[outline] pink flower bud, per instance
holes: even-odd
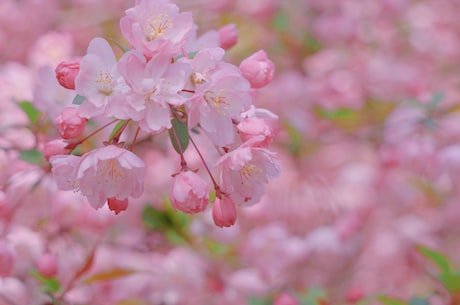
[[[281,293],[283,294],[279,294],[275,299],[272,305],[298,305],[299,303],[297,300],[288,294],[286,293]]]
[[[243,76],[250,82],[252,88],[261,88],[270,83],[274,76],[275,66],[273,62],[267,57],[267,53],[263,50],[258,51],[242,61],[239,67],[242,72]]]
[[[57,261],[55,256],[49,253],[48,253],[39,257],[37,263],[37,269],[40,274],[46,277],[51,277],[56,275],[57,274],[58,266]]]
[[[83,133],[86,125],[87,119],[79,116],[77,108],[73,107],[66,107],[62,112],[55,120],[56,128],[57,126],[58,131],[62,138],[67,139],[71,139],[76,137]]]
[[[220,47],[226,50],[230,49],[231,48],[237,43],[238,39],[238,32],[236,27],[235,24],[229,24],[222,27],[218,30],[218,34],[220,45]]]
[[[78,59],[62,62],[55,68],[56,77],[60,85],[68,89],[75,89],[75,79],[79,72],[80,60]]]
[[[119,214],[121,211],[125,211],[127,209],[128,205],[128,198],[121,200],[114,198],[109,198],[108,201],[108,205],[110,210],[115,212],[115,214]]]
[[[206,209],[209,201],[209,186],[202,178],[192,171],[185,171],[187,172],[182,172],[176,175],[170,191],[170,196],[171,202],[174,208],[183,212],[192,214],[200,212]]]
[[[68,143],[61,139],[56,139],[48,142],[44,144],[43,152],[46,159],[47,160],[49,160],[52,156],[59,155],[65,155],[69,153],[69,150],[65,147],[67,147]]]
[[[245,142],[256,137],[260,137],[261,140],[256,142],[254,146],[263,147],[267,147],[271,142],[274,136],[274,132],[266,120],[259,118],[251,117],[245,119],[238,124],[237,127],[240,136],[243,142]]]
[[[235,205],[231,200],[231,199],[227,197],[223,197],[222,199],[216,199],[212,206],[212,216],[215,224],[220,227],[230,227],[236,223],[237,213]]]
[[[13,269],[14,256],[12,251],[9,247],[5,242],[0,242],[0,277],[6,277],[10,275]]]

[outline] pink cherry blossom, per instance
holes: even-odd
[[[213,143],[219,146],[224,146],[231,143],[234,139],[233,119],[238,119],[241,114],[250,108],[252,100],[249,94],[249,84],[241,75],[238,68],[230,64],[221,63],[204,75],[204,82],[200,81],[196,88],[195,93],[186,105],[189,118],[189,128],[193,127],[199,123],[201,127],[206,133]]]
[[[67,149],[68,143],[65,141],[61,139],[55,139],[45,143],[43,147],[43,152],[46,159],[47,160],[48,160],[53,156],[60,155],[64,155],[68,153],[69,153],[69,149]]]
[[[108,145],[101,148],[97,148],[85,154],[81,157],[71,155],[67,156],[56,156],[51,158],[52,169],[60,188],[64,190],[73,189],[78,191],[88,198],[89,203],[96,209],[100,209],[109,198],[114,198],[118,200],[123,200],[129,197],[137,198],[142,195],[144,186],[144,176],[145,164],[141,159],[131,152],[113,145]]]
[[[67,139],[75,138],[76,137],[83,133],[86,125],[87,119],[80,117],[78,111],[77,107],[66,107],[56,119],[55,117],[55,123],[58,131],[62,138]]]
[[[13,266],[14,260],[14,253],[10,247],[6,242],[2,241],[0,241],[0,277],[8,277],[11,273],[13,269],[14,265]]]
[[[299,303],[295,298],[290,295],[286,293],[282,293],[278,295],[273,302],[272,305],[298,305]]]
[[[275,70],[275,66],[273,62],[268,58],[267,54],[263,49],[258,51],[242,61],[239,67],[242,72],[243,76],[251,83],[251,88],[260,88],[265,86],[270,83],[274,76]]]
[[[192,214],[200,212],[206,209],[209,201],[209,185],[202,178],[192,171],[186,171],[178,174],[174,177],[174,181],[170,190],[170,197],[171,203],[175,209],[183,212]]]
[[[76,59],[76,60],[65,61],[60,63],[56,68],[55,70],[56,74],[56,77],[60,85],[67,89],[75,89],[75,79],[78,74],[80,65],[80,59]]]
[[[123,112],[130,118],[139,122],[139,126],[147,132],[156,133],[171,127],[171,116],[170,105],[179,106],[187,100],[180,93],[184,86],[190,73],[189,65],[180,62],[172,63],[168,56],[160,55],[156,56],[147,62],[142,54],[136,51],[126,52],[118,64],[120,72],[124,77],[131,90],[126,93],[126,101],[120,106]]]
[[[168,0],[139,0],[133,8],[126,10],[126,15],[120,19],[120,24],[121,32],[133,48],[141,52],[149,58],[160,52],[164,54],[168,53],[174,56],[184,46],[187,41],[187,36],[193,28],[193,20],[190,12],[179,13],[179,8]]]
[[[269,180],[278,177],[280,171],[279,164],[274,153],[265,148],[251,147],[251,144],[256,143],[262,139],[257,137],[249,141],[244,143],[236,149],[222,156],[216,163],[222,170],[221,174],[222,188],[225,193],[229,194],[229,198],[239,205],[243,204],[248,205],[256,203],[261,199],[264,191],[264,186]]]
[[[220,227],[229,227],[235,224],[237,216],[237,211],[235,205],[230,198],[224,196],[222,199],[217,198],[212,205],[212,217],[215,224]]]
[[[87,50],[87,54],[83,57],[80,63],[80,70],[75,80],[75,88],[78,95],[83,96],[85,99],[79,109],[80,116],[88,118],[102,114],[109,116],[120,116],[116,102],[124,97],[120,94],[126,89],[126,85],[120,76],[117,69],[117,63],[115,55],[112,49],[106,40],[102,38],[94,38],[90,43]]]
[[[243,142],[249,140],[253,138],[261,139],[260,143],[255,144],[253,145],[258,145],[262,147],[267,147],[272,141],[275,134],[274,133],[273,129],[270,125],[265,119],[254,117],[248,117],[240,122],[237,126],[238,131],[241,138]]]

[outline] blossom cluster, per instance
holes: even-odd
[[[138,198],[143,194],[145,162],[133,152],[136,143],[141,137],[154,136],[168,131],[171,141],[181,160],[179,171],[174,174],[169,198],[174,208],[186,213],[202,212],[207,208],[211,191],[210,183],[197,173],[198,169],[189,167],[184,155],[190,141],[202,159],[203,167],[208,173],[216,197],[213,206],[213,219],[218,226],[232,226],[236,219],[236,206],[254,204],[260,200],[264,192],[264,185],[280,172],[275,154],[268,149],[274,135],[277,116],[267,110],[255,108],[252,101],[254,92],[268,84],[274,76],[274,65],[262,49],[242,61],[239,67],[224,61],[225,50],[236,43],[236,29],[232,25],[197,36],[197,27],[190,12],[180,12],[178,7],[167,0],[139,0],[120,20],[121,33],[128,44],[119,60],[107,40],[98,37],[91,40],[86,53],[81,59],[72,59],[57,66],[56,77],[63,87],[75,90],[74,105],[64,109],[56,119],[56,125],[64,141],[52,141],[46,146],[52,169],[61,190],[75,190],[85,195],[92,206],[98,210],[107,201],[110,209],[118,213],[127,208],[129,197]],[[102,147],[94,149],[79,156],[70,153],[88,138],[74,140],[83,133],[88,120],[119,123]],[[192,137],[192,133],[206,135],[220,156],[211,169]],[[128,126],[137,132],[130,138],[120,139]]]

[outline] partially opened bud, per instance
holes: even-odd
[[[67,139],[71,139],[76,137],[83,133],[86,125],[87,119],[80,117],[79,113],[77,108],[73,107],[66,107],[61,113],[55,120],[56,128],[57,126],[58,131],[62,138]]]
[[[68,144],[68,143],[61,139],[56,139],[48,142],[44,144],[43,152],[46,159],[47,160],[49,160],[52,156],[59,155],[65,155],[69,153],[69,149],[66,148]]]
[[[236,221],[237,215],[235,204],[228,197],[224,197],[221,199],[216,199],[212,206],[212,216],[215,224],[220,227],[230,227],[234,225]]]
[[[170,196],[171,202],[174,208],[183,212],[186,213],[192,214],[200,212],[206,209],[209,201],[209,186],[202,178],[192,171],[185,171],[187,172],[182,172],[176,175],[170,191]]]
[[[75,79],[79,72],[80,63],[80,59],[75,59],[68,61],[62,62],[55,68],[56,77],[60,85],[68,89],[75,89]]]
[[[239,67],[243,75],[250,83],[252,88],[261,88],[270,83],[274,76],[275,66],[273,62],[268,58],[267,54],[263,49],[258,51],[242,61]]]
[[[56,258],[53,254],[47,253],[41,256],[40,256],[37,262],[37,269],[40,274],[46,277],[51,277],[56,275],[57,274],[58,266]]]
[[[238,32],[236,27],[235,24],[228,24],[219,29],[218,32],[220,47],[224,49],[225,50],[227,50],[231,48],[237,43],[238,39]]]
[[[254,117],[250,117],[245,119],[238,124],[237,127],[241,139],[245,142],[258,136],[261,140],[256,142],[254,146],[267,147],[271,142],[274,136],[274,133],[271,127],[266,120],[259,118]]]
[[[115,212],[115,214],[119,214],[121,211],[125,211],[127,209],[128,205],[128,198],[121,200],[114,198],[110,198],[106,201],[108,201],[108,206],[110,210]]]

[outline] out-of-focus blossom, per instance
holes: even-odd
[[[275,66],[273,62],[268,58],[267,53],[263,50],[259,50],[241,62],[239,67],[242,72],[243,76],[250,82],[252,88],[261,88],[265,86],[272,81],[275,71]]]

